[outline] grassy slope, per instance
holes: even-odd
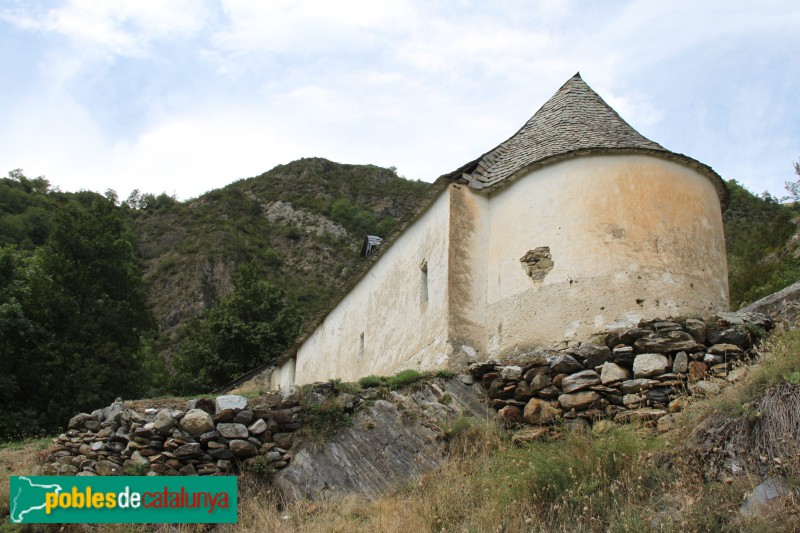
[[[784,347],[792,351],[791,364],[786,361],[755,372],[748,382],[729,389],[724,398],[708,401],[696,401],[675,431],[658,437],[649,429],[598,424],[592,435],[567,435],[558,441],[537,443],[519,447],[511,445],[505,436],[477,424],[454,436],[454,454],[451,463],[418,482],[372,503],[355,498],[331,504],[298,503],[281,510],[266,491],[242,504],[241,531],[257,531],[261,527],[284,531],[525,531],[792,531],[800,519],[800,501],[789,499],[772,505],[764,516],[742,517],[738,511],[743,499],[761,480],[760,476],[738,476],[703,482],[700,465],[678,444],[687,440],[696,423],[722,409],[731,409],[785,371],[800,368],[800,337],[795,334]],[[784,463],[783,471],[795,480],[800,472],[800,460],[795,456]]]
[[[45,450],[50,444],[51,438],[40,438],[36,439],[27,439],[23,441],[0,444],[0,531],[15,531],[23,528],[11,526],[8,522],[10,507],[9,476],[29,475],[33,474],[39,461],[39,454]]]
[[[754,415],[746,407],[772,386],[785,380],[800,384],[800,331],[779,334],[771,340],[760,363],[716,398],[705,400],[693,397],[673,431],[659,436],[649,428],[598,423],[590,435],[563,435],[560,439],[515,446],[504,432],[484,423],[462,419],[443,426],[451,446],[451,461],[445,466],[371,503],[355,496],[335,503],[300,502],[284,506],[266,484],[251,475],[240,478],[241,503],[238,526],[222,530],[249,531],[338,531],[342,532],[477,531],[789,531],[800,522],[800,501],[789,498],[771,505],[767,514],[745,518],[738,513],[743,498],[763,479],[757,474],[729,477],[724,474],[703,481],[708,453],[719,455],[711,449],[699,451],[692,445],[695,429],[717,418],[746,420]],[[41,441],[0,449],[4,475],[30,473],[41,447]],[[800,475],[800,455],[783,452],[780,465],[769,456],[764,463],[775,464],[773,470],[796,481]],[[186,526],[178,530],[201,531],[200,526]],[[145,526],[131,526],[131,531],[149,531]],[[84,531],[80,526],[68,526],[66,531]],[[114,531],[113,526],[100,526],[98,531]],[[7,480],[1,479],[0,487],[7,487]]]
[[[354,497],[338,503],[323,504],[297,503],[279,511],[276,499],[264,487],[259,494],[251,481],[248,489],[257,495],[243,503],[239,530],[256,531],[263,527],[277,531],[553,531],[789,531],[800,522],[800,501],[791,498],[773,505],[765,515],[744,518],[738,513],[743,498],[763,479],[758,474],[730,477],[723,475],[704,483],[704,463],[697,460],[697,450],[682,443],[691,443],[695,427],[720,415],[728,419],[752,416],[744,407],[785,378],[800,383],[800,330],[776,336],[767,347],[771,353],[737,383],[724,389],[722,396],[707,400],[692,398],[673,431],[659,436],[647,428],[598,423],[590,435],[565,435],[559,440],[514,446],[503,433],[479,423],[466,424],[461,421],[448,427],[453,453],[450,464],[374,503]],[[800,455],[785,453],[777,471],[796,481],[800,475]]]

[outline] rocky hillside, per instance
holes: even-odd
[[[730,305],[733,310],[766,296],[800,280],[800,235],[797,224],[798,210],[797,206],[782,204],[769,195],[756,196],[734,180],[727,182],[731,195],[729,207],[723,215],[729,271]]]
[[[327,305],[339,285],[360,260],[359,253],[365,234],[385,235],[422,194],[429,184],[402,179],[393,170],[370,165],[346,165],[312,157],[279,166],[259,176],[242,180],[184,203],[136,209],[132,214],[145,267],[144,278],[152,310],[159,325],[162,350],[169,352],[184,320],[203,313],[219,296],[231,291],[231,275],[239,264],[254,262],[262,267],[264,276],[287,291],[289,298],[306,319]]]

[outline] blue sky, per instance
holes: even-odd
[[[328,1],[172,0],[145,2],[108,0],[16,1],[0,1],[0,67],[6,78],[0,86],[0,173],[21,167],[28,176],[44,175],[63,190],[116,190],[123,199],[134,189],[189,198],[302,157],[322,156],[338,162],[396,166],[405,177],[430,181],[489,150],[512,134],[576,71],[630,123],[648,138],[712,166],[725,179],[737,179],[753,191],[783,195],[783,181],[796,178],[791,165],[800,159],[800,4],[795,0],[771,1],[486,1],[346,0]]]

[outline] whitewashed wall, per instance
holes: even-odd
[[[473,360],[516,354],[534,347],[553,346],[584,340],[605,330],[634,325],[641,319],[707,313],[727,309],[727,267],[719,197],[709,179],[684,165],[645,155],[581,157],[538,169],[491,193],[476,192],[463,185],[450,184],[427,211],[409,227],[301,346],[296,357],[274,371],[271,384],[274,388],[338,378],[352,381],[370,374],[389,375],[406,368],[427,369],[464,366]],[[532,280],[520,260],[529,250],[549,246],[554,266],[541,280]],[[423,263],[427,269],[427,299],[423,294]]]
[[[284,363],[273,371],[270,377],[270,389],[282,389],[290,387],[295,384],[295,359],[289,359]]]
[[[445,190],[425,213],[409,227],[301,346],[296,357],[293,382],[300,384],[336,378],[352,380],[368,375],[389,375],[406,368],[425,369],[446,367],[449,353],[447,341],[447,321],[449,191]],[[423,287],[427,275],[427,297]],[[422,272],[424,263],[427,273]]]
[[[518,352],[531,346],[555,346],[565,340],[585,340],[592,334],[609,328],[635,324],[639,319],[726,310],[728,298],[727,267],[720,205],[716,190],[709,180],[690,168],[655,157],[627,155],[582,157],[536,170],[497,192],[489,198],[489,238],[484,243],[487,260],[486,322],[489,355]],[[519,261],[528,250],[549,245],[555,267],[540,281],[532,281]]]

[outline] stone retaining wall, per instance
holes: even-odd
[[[204,398],[187,401],[186,410],[170,409],[148,409],[142,414],[127,408],[120,400],[105,408],[77,415],[69,421],[68,431],[56,438],[43,467],[44,475],[216,475],[236,472],[240,467],[250,465],[256,456],[263,456],[272,468],[280,469],[289,464],[295,431],[303,427],[303,411],[297,393],[284,397],[275,393],[259,397],[251,406],[247,398],[236,395],[219,396],[215,399]]]
[[[641,322],[636,328],[609,333],[600,344],[583,343],[579,348],[563,352],[539,351],[520,355],[502,363],[495,361],[471,364],[469,370],[474,379],[485,387],[490,403],[506,426],[512,428],[535,426],[540,428],[526,431],[520,438],[535,438],[545,434],[548,427],[561,420],[570,429],[583,429],[599,419],[612,419],[619,422],[640,421],[657,422],[663,430],[670,426],[670,415],[681,410],[685,395],[696,393],[715,393],[719,386],[709,377],[725,377],[735,368],[753,359],[756,354],[754,343],[772,327],[772,321],[760,313],[720,313],[704,320],[692,318]]]
[[[423,389],[432,399],[418,402],[420,414],[430,409],[452,416],[443,399],[465,396],[473,382],[482,384],[501,421],[509,428],[518,429],[514,439],[535,439],[549,432],[560,420],[569,429],[583,429],[598,420],[611,419],[619,422],[648,421],[668,429],[671,417],[680,410],[687,394],[716,392],[718,386],[712,378],[722,378],[756,356],[755,342],[773,325],[763,314],[741,312],[720,314],[703,320],[693,318],[642,322],[638,327],[605,335],[602,344],[583,343],[579,348],[562,351],[535,351],[504,360],[470,364],[470,372],[441,382],[447,393],[433,382]],[[45,460],[43,475],[231,475],[250,467],[281,470],[290,465],[294,455],[305,450],[295,432],[314,421],[311,406],[334,401],[351,420],[362,403],[368,407],[385,397],[404,405],[405,398],[396,392],[373,387],[352,395],[338,390],[336,382],[317,383],[291,394],[268,393],[252,400],[236,395],[189,400],[184,409],[148,409],[141,414],[118,401],[103,409],[77,415],[70,420],[67,432],[56,438]],[[364,437],[351,428],[350,444]],[[476,409],[464,403],[461,408],[472,413]],[[388,428],[386,434],[398,434],[396,429]],[[364,422],[365,427],[375,428],[377,424]],[[307,467],[319,458],[305,460]]]

